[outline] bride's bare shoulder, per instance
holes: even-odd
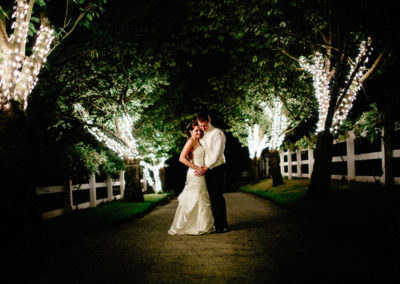
[[[184,147],[184,149],[186,149],[190,151],[191,150],[194,148],[194,141],[193,143],[192,139],[188,139],[185,144]]]

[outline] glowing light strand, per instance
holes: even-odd
[[[37,34],[36,41],[30,56],[25,56],[25,49],[27,40],[30,14],[28,16],[29,6],[25,0],[17,0],[14,7],[14,11],[11,18],[15,20],[12,24],[13,32],[8,39],[9,43],[9,47],[2,47],[2,53],[3,59],[0,63],[0,109],[8,109],[10,100],[14,100],[19,101],[24,109],[26,109],[28,97],[36,84],[38,75],[46,60],[52,42],[54,38],[52,29],[42,23]]]
[[[285,136],[283,133],[287,126],[287,118],[282,111],[282,103],[278,100],[274,100],[272,103],[272,108],[266,104],[264,104],[264,112],[270,119],[272,121],[270,133],[268,136],[265,133],[260,140],[260,129],[258,124],[254,124],[253,127],[249,126],[248,129],[248,135],[247,139],[249,151],[250,158],[260,158],[262,152],[265,148],[274,149],[279,149],[279,148],[283,142]]]
[[[157,193],[162,192],[162,185],[160,175],[160,169],[164,168],[166,159],[165,158],[161,158],[158,162],[155,160],[153,160],[153,164],[148,163],[143,160],[140,161],[140,165],[143,166],[143,169],[145,172],[146,179],[150,186],[152,186]],[[152,176],[150,173],[151,170]]]
[[[267,106],[264,111],[269,115],[272,122],[270,137],[269,142],[268,140],[267,147],[270,149],[279,149],[283,142],[285,136],[283,133],[287,126],[287,118],[284,114],[282,110],[282,103],[278,100],[274,100],[273,103],[273,107],[272,109]]]
[[[300,57],[300,65],[303,69],[312,74],[314,91],[318,102],[319,117],[316,132],[320,132],[324,130],[325,121],[326,119],[329,106],[329,102],[330,98],[329,93],[330,91],[329,86],[331,79],[330,74],[330,70],[327,70],[326,65],[326,61],[324,57],[320,52],[316,52],[311,63],[303,57]],[[370,53],[367,54],[368,50],[372,50],[371,45],[371,40],[369,37],[368,40],[360,42],[359,52],[353,64],[350,64],[350,68],[346,83],[347,84],[351,75],[364,56],[367,56],[366,59],[359,69],[352,81],[349,89],[334,114],[332,126],[330,130],[333,131],[337,130],[338,126],[343,122],[352,106],[358,92],[362,86],[360,81],[362,77],[367,71],[366,64],[367,64]],[[338,99],[343,95],[343,93],[339,93]]]
[[[267,141],[268,139],[266,135],[264,134],[260,140],[260,133],[259,126],[258,124],[254,124],[252,128],[251,126],[248,127],[249,133],[247,138],[249,153],[250,158],[254,159],[255,158],[260,158],[262,151],[262,150],[266,148],[268,144]]]
[[[121,158],[130,160],[134,159],[138,157],[137,144],[135,139],[132,134],[133,130],[133,125],[134,123],[131,117],[127,115],[123,115],[119,117],[115,118],[114,123],[108,124],[108,128],[111,132],[119,135],[123,141],[114,137],[98,127],[93,123],[93,119],[85,109],[79,104],[74,105],[75,112],[77,112],[82,120],[84,121],[87,126],[89,132],[99,141],[103,143],[110,149],[116,153]],[[118,132],[116,125],[118,125]]]

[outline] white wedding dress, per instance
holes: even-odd
[[[185,186],[182,192],[178,197],[179,202],[174,219],[170,228],[167,234],[174,235],[181,235],[185,234],[192,235],[198,235],[210,233],[214,231],[214,223],[209,196],[206,185],[205,178],[204,176],[199,177],[194,174],[194,169],[189,168],[187,174]],[[193,163],[198,166],[204,166],[204,159],[205,151],[203,147],[199,146],[193,151]]]

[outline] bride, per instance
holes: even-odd
[[[204,158],[205,152],[204,148],[200,145],[199,140],[204,134],[198,125],[197,121],[192,121],[186,128],[185,132],[188,138],[188,139],[180,155],[179,160],[180,162],[189,167],[187,174],[185,186],[178,198],[179,203],[175,215],[174,219],[170,228],[167,234],[174,235],[181,235],[185,234],[194,235],[198,235],[210,233],[214,231],[214,222],[211,209],[211,205],[204,176],[197,176],[193,173],[204,165]],[[187,157],[193,157],[192,161]]]

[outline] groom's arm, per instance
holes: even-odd
[[[222,131],[218,131],[214,136],[211,143],[212,145],[213,150],[207,161],[206,166],[207,168],[212,169],[215,165],[217,163],[218,159],[222,154],[224,150],[225,146],[225,143],[226,139],[224,134]]]

